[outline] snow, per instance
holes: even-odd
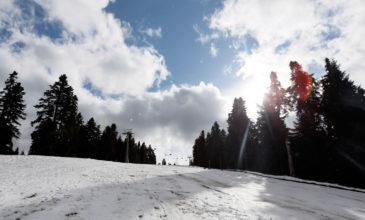
[[[365,219],[365,193],[361,190],[355,191],[305,183],[300,183],[298,179],[281,180],[274,177],[244,172],[210,170],[193,167],[143,165],[119,163],[86,159],[32,156],[0,156],[0,219],[133,219],[310,219]]]

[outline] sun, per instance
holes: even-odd
[[[247,113],[250,118],[254,120],[258,117],[258,114],[259,108],[262,104],[264,95],[267,91],[269,84],[269,80],[261,77],[253,77],[250,79],[244,80],[240,94],[242,94],[240,96],[244,99],[246,103]]]

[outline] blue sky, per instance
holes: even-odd
[[[355,82],[364,86],[365,48],[363,41],[365,34],[365,4],[360,0],[342,0],[334,2],[329,0],[274,0],[270,1],[262,0],[154,0],[114,0],[8,0],[0,2],[0,84],[14,70],[19,71],[19,77],[26,90],[27,118],[21,125],[21,138],[16,141],[16,145],[25,150],[30,146],[32,128],[29,122],[35,118],[34,106],[47,88],[62,74],[66,74],[79,99],[79,110],[86,120],[92,116],[103,126],[116,123],[119,130],[132,128],[137,138],[155,146],[158,160],[171,153],[185,158],[191,154],[191,146],[201,129],[209,129],[215,120],[224,128],[234,98],[240,96],[245,99],[249,116],[255,120],[257,109],[268,86],[270,71],[276,71],[283,85],[289,85],[289,62],[295,60],[302,64],[304,69],[318,77],[323,74],[323,61],[325,57],[336,59]]]
[[[113,13],[118,18],[129,22],[132,26],[137,39],[132,43],[142,44],[147,41],[153,45],[165,57],[167,66],[172,74],[162,85],[162,88],[171,86],[171,82],[178,84],[186,83],[193,84],[197,84],[201,81],[207,82],[211,82],[218,86],[226,86],[230,84],[233,79],[231,77],[223,75],[224,65],[231,62],[234,58],[234,53],[226,47],[218,47],[219,51],[217,57],[212,57],[210,53],[209,44],[204,46],[197,40],[199,36],[192,26],[196,25],[203,30],[207,29],[204,17],[214,12],[216,8],[222,7],[222,2],[217,0],[203,1],[190,0],[184,1],[166,1],[162,0],[154,1],[148,1],[139,0],[135,1],[119,1],[109,4],[105,11]],[[149,37],[138,32],[142,30],[149,28],[159,28],[160,26],[162,30],[162,37]],[[224,39],[219,41],[218,46],[225,43]]]

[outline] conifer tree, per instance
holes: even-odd
[[[19,81],[17,83],[17,77],[18,73],[14,71],[14,72],[10,74],[8,78],[5,82],[5,88],[0,93],[0,154],[13,154],[17,153],[13,149],[13,144],[12,142],[14,138],[19,138],[20,133],[18,127],[20,124],[19,120],[22,119],[24,120],[26,115],[24,111],[26,106],[24,102],[23,96],[25,95],[24,89]]]
[[[340,70],[339,66],[336,61],[325,58],[325,63],[326,73],[322,79],[323,95],[322,107],[327,135],[328,150],[328,160],[325,162],[333,169],[328,170],[328,181],[332,181],[353,186],[360,186],[365,184],[365,177],[364,173],[365,167],[365,162],[363,158],[365,158],[365,140],[363,136],[365,128],[365,91],[359,86],[355,86],[353,81],[351,81],[346,73]]]
[[[320,180],[322,180],[326,169],[324,168],[323,161],[326,157],[325,140],[325,136],[322,118],[320,112],[320,105],[321,103],[319,89],[319,85],[313,77],[303,70],[301,65],[295,61],[290,63],[292,85],[288,89],[288,91],[291,95],[291,103],[296,111],[296,120],[294,123],[294,127],[291,131],[289,136],[291,153],[293,160],[295,175],[301,178]]]
[[[140,154],[141,144],[139,140],[138,143],[134,145],[133,149],[132,147],[132,152],[134,156],[133,162],[136,163],[141,163],[141,159]]]
[[[206,143],[204,130],[202,130],[199,136],[195,141],[193,148],[193,164],[196,166],[202,166],[202,167],[206,164],[205,162],[206,148]]]
[[[225,150],[225,132],[221,130],[218,123],[214,122],[210,132],[209,138],[207,138],[206,142],[206,146],[208,163],[208,167],[211,168],[218,168],[222,169],[225,167],[226,163],[225,158],[222,157],[225,155],[226,148]]]
[[[126,151],[125,147],[126,148],[125,144],[122,139],[121,135],[119,135],[117,141],[116,146],[117,150],[116,148],[117,153],[116,157],[116,161],[123,162],[125,162],[125,155]]]
[[[244,169],[254,171],[261,171],[258,169],[262,158],[261,153],[259,147],[259,141],[258,130],[256,124],[252,122],[250,122],[249,128],[247,131],[247,139],[245,143],[245,145],[243,149],[243,154],[242,163],[241,165]]]
[[[37,112],[37,118],[30,125],[35,126],[35,130],[32,134],[32,144],[30,148],[30,154],[52,155],[61,156],[66,156],[71,139],[67,134],[67,127],[76,120],[77,112],[77,98],[73,92],[73,88],[68,83],[66,75],[61,75],[58,81],[51,85],[50,84],[50,89],[43,93],[43,97],[39,99],[39,104],[35,105]]]
[[[285,96],[285,89],[283,89],[279,81],[275,72],[272,72],[270,76],[271,82],[269,90],[264,97],[264,102],[258,117],[257,123],[260,157],[258,159],[261,163],[258,168],[260,172],[281,175],[289,175],[288,158],[288,153],[286,145],[288,130],[285,124],[284,120],[286,116],[286,112],[285,105],[287,105],[287,99]]]
[[[150,164],[156,164],[156,157],[154,151],[154,150],[151,146],[150,144],[148,148],[147,147],[148,162]]]
[[[228,123],[227,148],[226,153],[227,151],[227,159],[226,157],[227,165],[226,163],[227,168],[235,168],[233,169],[241,168],[241,164],[238,165],[239,157],[243,155],[239,155],[241,148],[245,132],[248,128],[250,121],[247,116],[245,103],[242,98],[235,98],[234,100],[233,107],[231,113],[229,113],[227,123]]]
[[[144,142],[143,142],[139,150],[140,159],[140,163],[144,164],[147,163],[147,148]]]
[[[100,143],[101,133],[100,129],[100,125],[97,125],[94,119],[95,118],[90,118],[85,125],[81,127],[80,134],[80,151],[79,156],[81,157],[98,158],[97,154],[97,150],[98,146]]]
[[[99,151],[99,159],[115,161],[116,159],[117,146],[118,132],[115,124],[114,123],[110,126],[105,127],[105,128],[101,137],[101,139]]]
[[[78,113],[75,118],[67,123],[64,129],[63,128],[61,132],[58,133],[62,134],[62,136],[61,140],[63,140],[63,144],[61,141],[60,144],[61,145],[67,146],[65,156],[72,157],[82,157],[83,151],[82,147],[81,149],[82,139],[82,131],[84,126],[83,117],[81,113]]]

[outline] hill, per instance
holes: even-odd
[[[329,185],[325,186],[306,183],[298,179],[281,180],[268,176],[263,176],[253,173],[213,170],[191,167],[143,165],[119,163],[86,159],[33,156],[0,156],[0,219],[204,219],[365,219],[365,191],[358,189],[338,189],[342,186]]]

